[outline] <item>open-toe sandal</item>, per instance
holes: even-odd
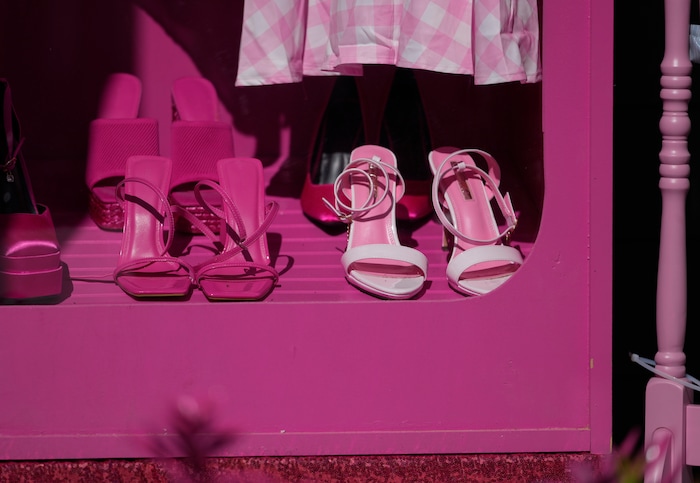
[[[274,202],[265,203],[263,169],[260,160],[253,158],[230,158],[220,160],[217,164],[219,183],[203,180],[195,186],[195,195],[204,208],[222,222],[218,238],[204,226],[193,220],[195,226],[215,241],[219,251],[216,255],[195,267],[196,283],[208,299],[226,301],[262,299],[270,293],[277,283],[280,276],[271,264],[267,241],[267,232],[278,211],[278,205]],[[220,198],[216,204],[211,203],[212,198],[204,194],[214,194]]]
[[[340,259],[349,283],[364,291],[382,298],[393,299],[406,299],[414,296],[422,290],[427,276],[427,258],[420,251],[400,244],[396,224],[396,203],[403,193],[404,187],[403,179],[396,167],[397,161],[393,152],[386,148],[374,145],[365,145],[352,150],[350,163],[334,182],[335,203],[325,202],[341,220],[348,224],[347,248]]]
[[[97,118],[91,122],[89,132],[89,142],[86,167],[86,183],[89,189],[89,214],[98,227],[108,230],[121,230],[123,226],[123,212],[115,196],[115,187],[124,177],[126,162],[129,157],[135,155],[159,155],[158,122],[154,119],[138,117],[142,90],[141,81],[135,76],[125,73],[117,73],[109,76],[103,89]]]
[[[125,179],[117,185],[117,198],[123,206],[125,219],[120,252],[117,266],[114,272],[114,280],[124,292],[135,297],[181,297],[189,294],[193,284],[193,270],[185,261],[172,256],[168,253],[174,234],[174,217],[166,195],[171,176],[172,164],[169,158],[150,156],[136,156],[128,159],[125,174]]]
[[[220,220],[200,205],[195,199],[193,189],[197,182],[204,180],[217,181],[216,165],[218,160],[233,157],[233,128],[231,124],[220,120],[218,95],[212,83],[205,78],[193,76],[176,79],[172,87],[173,120],[171,127],[171,156],[173,163],[173,174],[170,195],[173,201],[202,221],[213,231],[218,232]],[[188,233],[199,233],[198,229],[184,217],[177,217],[176,222],[176,230]]]
[[[522,255],[517,249],[507,245],[507,240],[518,222],[509,194],[503,196],[499,191],[500,169],[494,158],[488,153],[480,150],[446,147],[431,151],[429,161],[434,177],[432,187],[432,200],[438,218],[452,239],[452,249],[446,273],[449,284],[455,291],[468,295],[483,295],[502,285],[523,263]],[[491,205],[494,200],[505,221],[505,227],[500,230]],[[488,167],[488,171],[478,168],[472,155],[483,160]]]
[[[337,217],[325,207],[322,199],[333,199],[333,183],[349,162],[351,153],[354,148],[365,143],[363,120],[355,79],[347,76],[340,76],[336,79],[330,79],[334,84],[326,103],[323,115],[317,128],[313,146],[309,157],[306,176],[300,197],[301,208],[308,217],[322,224],[339,224]]]

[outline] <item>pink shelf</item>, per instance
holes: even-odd
[[[543,83],[536,86],[508,86],[490,91],[492,111],[465,120],[464,130],[493,125],[484,141],[504,166],[504,179],[523,218],[514,242],[526,253],[526,263],[506,285],[486,296],[466,299],[448,288],[444,275],[446,253],[440,250],[441,229],[434,220],[402,229],[403,241],[424,251],[430,263],[428,288],[414,301],[382,301],[359,292],[344,281],[339,260],[345,241],[343,232],[329,233],[309,222],[300,211],[298,199],[278,188],[287,168],[304,163],[285,161],[291,132],[280,128],[281,149],[265,159],[269,196],[280,201],[281,213],[269,233],[277,269],[286,268],[278,286],[264,302],[209,303],[196,291],[189,301],[134,301],[113,285],[73,281],[65,298],[52,305],[9,305],[0,307],[0,446],[0,459],[21,459],[150,457],[152,441],[173,441],[175,428],[169,412],[181,396],[211,397],[219,403],[215,429],[233,429],[238,437],[220,451],[220,456],[546,452],[609,452],[611,435],[612,7],[602,0],[551,4],[544,6]],[[84,192],[69,200],[50,189],[54,177],[81,175],[64,171],[66,164],[52,160],[34,164],[43,177],[36,186],[51,199],[68,273],[76,278],[112,273],[122,235],[98,230],[78,203]],[[145,94],[162,91],[174,76],[189,74],[193,67],[146,16],[140,16],[139,37],[147,46],[139,56]],[[238,150],[244,157],[265,150],[254,143],[255,118],[236,117]],[[298,106],[298,86],[265,94],[262,90],[244,91],[253,113],[265,97]],[[166,99],[144,105],[146,112],[164,116]],[[159,63],[148,62],[158,52]]]

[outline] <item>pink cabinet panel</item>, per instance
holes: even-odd
[[[50,305],[3,305],[0,315],[0,459],[147,457],[155,444],[176,440],[172,411],[177,401],[190,396],[215,404],[214,430],[232,430],[236,437],[220,451],[220,455],[286,455],[530,452],[609,452],[611,436],[612,164],[612,4],[602,0],[543,3],[543,82],[535,85],[508,84],[480,90],[461,79],[446,82],[455,93],[452,130],[496,155],[522,220],[513,241],[526,255],[525,265],[507,283],[489,295],[468,299],[450,290],[445,279],[446,253],[440,249],[442,230],[435,220],[402,228],[400,233],[426,254],[430,263],[427,291],[415,300],[383,302],[348,286],[338,259],[345,243],[345,232],[324,230],[303,217],[294,188],[304,168],[305,147],[310,143],[307,114],[313,107],[313,82],[267,88],[231,88],[227,112],[235,127],[237,155],[263,158],[269,198],[279,201],[281,212],[269,232],[275,266],[283,272],[278,286],[263,302],[211,303],[198,291],[187,302],[134,301],[113,284],[88,283],[76,279],[110,273],[116,262],[122,234],[98,229],[87,216],[79,192],[67,194],[56,188],[54,180],[81,179],[83,164],[49,158],[33,160],[36,188],[53,208],[69,280],[64,298]],[[134,25],[134,71],[144,82],[143,115],[160,118],[162,143],[168,145],[169,86],[176,77],[198,73],[194,64],[149,17],[137,10]],[[33,78],[31,89],[40,89],[47,79]],[[445,78],[435,76],[436,93]]]

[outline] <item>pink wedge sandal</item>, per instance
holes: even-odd
[[[270,293],[279,279],[279,274],[271,265],[266,236],[268,230],[278,211],[278,206],[276,202],[264,203],[264,183],[262,165],[257,158],[229,158],[220,160],[217,165],[219,183],[205,180],[197,184],[194,192],[202,206],[223,222],[218,242],[215,235],[199,222],[192,220],[201,231],[211,237],[221,249],[219,253],[205,262],[195,267],[195,275],[198,286],[208,299],[225,301],[246,300],[260,300]],[[221,210],[209,202],[211,198],[203,195],[209,191],[220,197]]]
[[[396,167],[397,161],[395,155],[389,149],[374,145],[365,145],[352,150],[350,162],[334,183],[335,201],[333,206],[326,200],[327,206],[332,209],[341,220],[349,224],[348,231],[347,248],[340,259],[349,283],[366,292],[387,299],[405,299],[413,297],[423,289],[427,274],[428,262],[424,254],[417,250],[400,244],[396,226],[396,203],[403,193],[404,181]]]
[[[152,156],[134,156],[127,161],[125,178],[117,187],[117,199],[123,204],[125,221],[118,264],[114,272],[114,279],[123,291],[134,297],[182,297],[189,294],[193,285],[193,272],[191,267],[183,260],[170,256],[168,252],[174,233],[174,218],[166,195],[170,180],[172,165],[168,158]]]
[[[86,170],[86,183],[90,191],[89,206],[89,214],[98,227],[108,230],[121,230],[124,222],[122,209],[115,196],[115,187],[124,177],[126,162],[129,157],[135,155],[159,155],[158,125],[156,119],[138,118],[142,89],[140,79],[130,74],[118,73],[109,76],[104,87],[97,118],[91,122]]]
[[[173,119],[171,130],[171,156],[173,163],[173,176],[170,195],[173,202],[199,219],[212,231],[218,232],[220,220],[197,202],[194,196],[194,187],[197,182],[204,180],[217,181],[216,167],[218,160],[233,157],[233,129],[230,124],[219,120],[219,105],[218,96],[214,87],[207,79],[200,77],[184,77],[175,81],[172,87]],[[179,231],[196,234],[200,231],[184,217],[178,217],[176,226]],[[216,196],[210,202],[215,203]]]
[[[503,243],[518,224],[509,194],[503,196],[499,191],[500,169],[494,158],[482,150],[446,147],[431,151],[429,158],[429,163],[434,174],[432,189],[433,204],[439,220],[453,239],[452,250],[446,273],[449,284],[456,291],[466,295],[482,295],[490,292],[505,283],[523,263],[522,255],[518,250]],[[505,228],[500,231],[490,203],[495,200],[506,222]],[[488,166],[488,172],[478,168],[471,154],[483,159]]]

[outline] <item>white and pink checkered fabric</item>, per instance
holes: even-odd
[[[299,82],[304,75],[360,74],[362,64],[386,64],[448,73],[473,75],[476,84],[491,84],[514,81],[535,82],[541,80],[537,0],[304,0],[245,0],[237,86]]]

